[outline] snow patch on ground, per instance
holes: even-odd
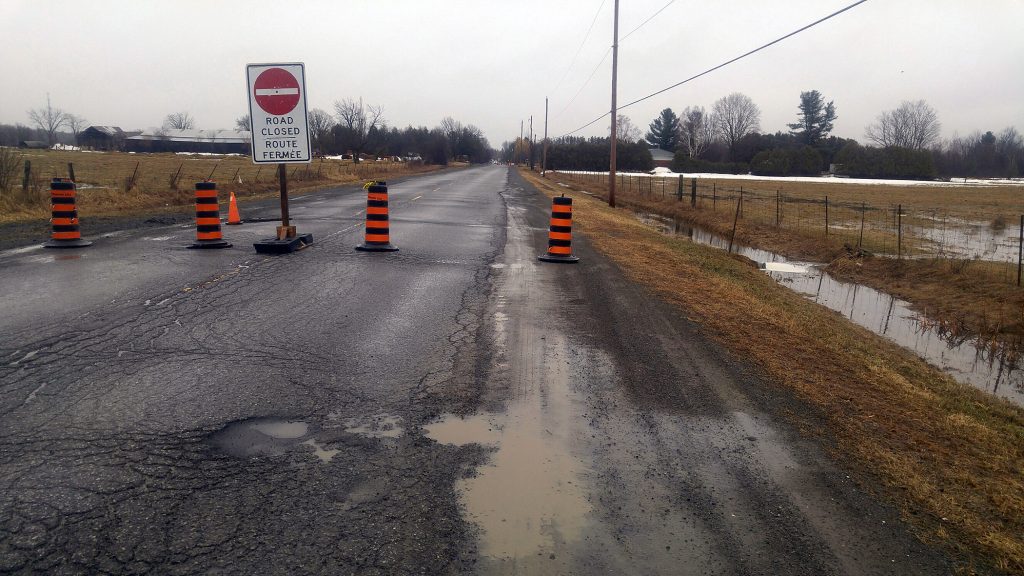
[[[843,183],[869,185],[917,186],[925,187],[962,186],[1024,186],[1024,178],[1010,179],[987,179],[955,178],[948,181],[928,181],[885,179],[868,179],[826,176],[816,177],[786,177],[746,175],[702,173],[676,173],[666,169],[663,173],[659,167],[654,174],[645,173],[617,172],[623,175],[643,177],[674,178],[681,176],[688,178],[705,179],[721,179],[790,182]],[[607,175],[609,172],[575,171],[561,171],[570,174],[582,174]]]

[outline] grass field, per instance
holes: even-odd
[[[73,166],[78,192],[79,213],[94,216],[106,216],[184,206],[194,202],[194,183],[208,179],[216,180],[226,202],[226,193],[233,191],[240,199],[271,196],[278,193],[276,165],[255,165],[248,156],[212,156],[159,154],[98,153],[79,151],[32,150],[21,153],[15,187],[8,193],[0,192],[0,223],[50,217],[48,185],[51,178],[69,176],[69,163]],[[289,191],[297,193],[326,186],[402,176],[435,170],[439,167],[387,162],[365,162],[355,165],[350,161],[318,159],[311,164],[288,165]],[[28,190],[21,189],[23,161],[31,162],[31,176]]]
[[[617,204],[630,209],[668,216],[729,238],[736,223],[735,242],[779,253],[791,258],[830,263],[828,270],[837,279],[862,283],[876,289],[903,298],[937,320],[960,326],[965,332],[997,340],[999,345],[1015,350],[1024,349],[1024,289],[1016,285],[1017,259],[1008,262],[959,257],[950,252],[927,255],[919,239],[903,238],[903,254],[912,258],[863,257],[857,250],[858,244],[870,253],[896,254],[894,229],[888,227],[893,213],[883,214],[883,226],[866,226],[862,239],[859,226],[841,226],[843,211],[834,204],[830,213],[831,233],[825,236],[823,205],[809,203],[826,195],[832,200],[854,203],[861,199],[868,204],[890,199],[908,206],[928,206],[947,215],[950,238],[956,222],[987,218],[1008,220],[1012,211],[1024,211],[1024,186],[959,187],[880,186],[846,183],[784,183],[786,194],[797,200],[788,205],[788,219],[805,225],[776,226],[775,193],[765,202],[744,201],[739,219],[736,210],[740,184],[744,187],[745,198],[760,192],[753,185],[779,184],[770,181],[726,180],[699,181],[703,190],[712,185],[715,196],[702,195],[696,209],[690,207],[690,180],[685,180],[683,200],[677,200],[675,180],[663,193],[657,183],[650,189],[637,184],[617,191]],[[584,189],[607,197],[607,176],[551,173],[549,179],[575,189]],[[846,210],[853,224],[859,224],[859,212]]]
[[[805,413],[790,415],[807,434],[822,436],[837,458],[870,486],[880,482],[883,496],[896,504],[924,541],[941,544],[963,559],[962,572],[991,568],[1024,575],[1024,410],[951,379],[907,351],[782,287],[764,273],[721,251],[662,234],[639,222],[628,210],[610,209],[602,200],[574,192],[524,170],[525,177],[550,196],[566,192],[574,198],[574,231],[585,235],[592,245],[618,265],[626,275],[674,305],[739,358],[760,369],[770,383],[795,394],[810,407]]]

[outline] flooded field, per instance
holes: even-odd
[[[913,351],[926,361],[948,373],[957,380],[1024,406],[1024,375],[1021,358],[1010,351],[990,345],[975,338],[952,335],[943,325],[913,310],[909,303],[866,286],[838,281],[823,271],[821,264],[791,261],[773,252],[733,244],[733,251],[754,260],[781,284],[820,304],[838,312],[853,322]],[[686,237],[697,243],[723,249],[729,246],[728,239],[690,226],[673,219],[649,214],[638,214],[640,220],[658,228],[663,233]]]

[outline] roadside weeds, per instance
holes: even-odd
[[[979,567],[1024,574],[1024,410],[957,382],[910,353],[779,286],[769,276],[720,251],[659,234],[636,220],[630,212],[608,208],[602,200],[573,192],[575,230],[622,269],[629,278],[645,286],[706,328],[714,340],[762,369],[770,382],[789,390],[820,413],[829,426],[819,431],[833,448],[833,456],[850,468],[863,470],[884,485],[884,495],[895,503],[923,541],[944,545],[966,560],[965,573]],[[568,191],[523,169],[523,177],[551,197]]]

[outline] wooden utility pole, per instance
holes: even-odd
[[[529,156],[528,165],[531,171],[533,171],[535,166],[533,151],[534,149],[533,123],[533,119],[532,114],[529,118],[529,144],[528,148],[529,152]]]
[[[546,96],[545,101],[545,110],[544,133],[544,140],[542,150],[542,176],[546,178],[546,160],[548,145],[548,99]]]
[[[613,57],[612,64],[611,101],[611,122],[609,182],[609,206],[615,208],[616,169],[617,127],[617,65],[618,31],[619,0],[615,0],[614,5],[613,43],[612,50]]]

